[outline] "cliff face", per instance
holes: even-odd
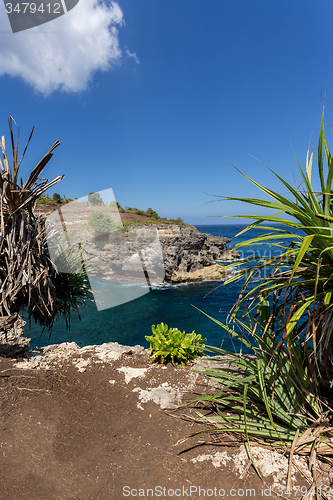
[[[113,233],[107,241],[103,235],[96,238],[90,243],[85,244],[85,251],[93,264],[99,268],[95,271],[109,276],[140,279],[140,277],[155,282],[165,281],[171,283],[177,283],[189,281],[198,281],[206,279],[222,279],[226,274],[225,268],[214,261],[218,260],[225,261],[239,257],[239,253],[227,250],[226,244],[231,240],[227,238],[214,236],[202,233],[192,226],[183,226],[167,224],[149,226],[131,226],[130,231],[126,233]]]
[[[225,276],[225,269],[214,261],[218,260],[232,260],[239,257],[238,252],[228,251],[226,244],[232,240],[227,238],[214,236],[202,233],[193,226],[165,225],[158,225],[158,234],[162,248],[165,271],[165,280],[173,283],[177,283],[185,281],[195,281],[205,279],[220,279]]]
[[[67,271],[57,259],[59,248],[76,248],[78,262],[83,258],[92,268],[91,274],[108,277],[146,282],[160,283],[164,280],[171,283],[176,283],[188,281],[199,281],[205,279],[220,279],[226,275],[225,267],[216,263],[216,260],[227,260],[239,257],[238,252],[227,251],[228,238],[214,236],[202,233],[193,226],[170,224],[160,224],[128,226],[127,230],[121,230],[122,226],[118,212],[109,214],[115,224],[113,231],[106,233],[96,233],[89,223],[90,212],[94,211],[96,207],[70,203],[63,208],[61,215],[56,211],[48,217],[48,234],[53,236],[48,237],[50,256],[57,264],[59,271]]]

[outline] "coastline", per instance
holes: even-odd
[[[91,228],[88,223],[74,225],[68,230],[63,230],[60,219],[54,214],[54,221],[50,220],[50,234],[59,234],[59,240],[50,240],[51,256],[56,262],[59,243],[64,248],[80,248],[80,256],[88,265],[88,274],[135,281],[161,282],[165,281],[172,284],[183,282],[199,282],[205,279],[219,280],[229,273],[223,266],[223,262],[239,258],[239,253],[227,248],[230,239],[223,236],[214,236],[210,234],[201,232],[193,226],[161,223],[128,226],[125,231],[115,231],[107,233],[98,233]],[[63,216],[69,217],[74,215],[65,211],[71,209],[70,204],[63,209]]]

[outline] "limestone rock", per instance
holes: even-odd
[[[165,268],[165,280],[173,283],[177,283],[187,281],[198,281],[206,279],[220,280],[228,274],[222,265],[217,264],[216,261],[234,260],[236,258],[240,258],[238,252],[227,250],[227,245],[231,240],[224,237],[213,236],[209,234],[201,233],[198,229],[193,226],[186,226],[161,224],[157,225],[158,233],[162,248]]]
[[[12,328],[6,333],[4,330],[0,330],[0,356],[6,357],[15,355],[20,353],[28,349],[30,344],[30,339],[25,336],[23,328],[26,323],[22,318],[18,316],[18,318],[15,322]]]
[[[229,274],[221,264],[217,264],[216,261],[233,260],[240,257],[237,251],[227,250],[227,244],[232,240],[225,238],[203,233],[193,226],[184,226],[173,224],[157,224],[153,226],[136,226],[131,228],[136,240],[140,240],[141,253],[150,277],[155,281],[154,266],[159,248],[152,245],[152,240],[157,234],[163,255],[164,280],[171,283],[178,283],[190,281],[199,281],[207,279],[219,280]],[[141,263],[138,257],[125,258],[121,265],[122,271],[133,270],[136,264],[139,268]],[[131,249],[131,237],[127,241]],[[145,248],[149,249],[146,253]]]
[[[211,265],[189,271],[174,271],[170,277],[170,279],[173,283],[186,282],[198,281],[205,280],[219,280],[225,278],[228,273],[226,271],[222,265],[216,264]]]
[[[78,226],[71,236],[71,243],[75,244],[81,242],[84,256],[93,268],[94,275],[101,275],[118,279],[140,280],[145,283],[148,278],[153,284],[159,284],[164,280],[170,283],[177,283],[189,281],[198,281],[206,279],[219,280],[229,273],[221,265],[217,265],[217,261],[227,261],[239,258],[238,252],[228,249],[227,245],[231,240],[227,238],[203,233],[193,226],[172,224],[154,224],[148,225],[131,226],[127,231],[105,235],[101,238],[92,237],[91,230]]]
[[[81,348],[74,342],[66,342],[59,344],[53,344],[41,348],[37,348],[27,351],[22,357],[18,358],[18,362],[16,366],[20,368],[31,369],[39,369],[43,368],[47,369],[54,365],[60,365],[65,361],[71,362],[80,372],[84,372],[91,364],[92,359],[96,363],[111,363],[125,355],[148,355],[148,350],[139,345],[133,346],[125,346],[115,342],[111,342],[98,345],[89,345]]]

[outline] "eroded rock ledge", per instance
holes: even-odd
[[[198,281],[206,279],[220,279],[226,276],[226,272],[223,266],[216,263],[217,260],[222,261],[233,260],[239,257],[239,253],[235,251],[231,251],[227,249],[227,244],[231,241],[229,238],[214,236],[210,234],[203,233],[193,226],[162,225],[158,225],[158,234],[162,247],[165,269],[165,280],[173,283],[177,283],[187,281]]]
[[[93,362],[100,363],[111,363],[117,360],[124,354],[130,355],[134,354],[139,355],[148,355],[148,350],[143,347],[138,345],[133,347],[121,345],[116,342],[105,343],[100,345],[91,345],[80,348],[75,342],[65,342],[60,344],[53,344],[40,348],[36,348],[29,350],[22,356],[17,359],[17,366],[21,368],[36,369],[42,368],[47,369],[60,365],[65,362],[70,361],[80,372],[84,372]]]
[[[227,261],[239,258],[239,252],[227,249],[227,244],[232,240],[225,238],[203,233],[193,226],[184,226],[173,224],[157,224],[155,225],[131,226],[125,234],[112,233],[109,237],[101,235],[89,240],[87,236],[84,245],[84,252],[95,267],[97,273],[114,278],[121,277],[130,279],[142,275],[142,263],[144,262],[150,278],[153,282],[163,280],[171,284],[207,280],[219,280],[225,277],[228,273],[224,266],[215,261]],[[85,235],[82,230],[79,237]]]
[[[152,361],[147,349],[139,345],[133,347],[121,345],[115,342],[86,346],[81,348],[74,342],[57,344],[30,350],[26,352],[21,356],[16,358],[15,367],[19,369],[36,370],[42,370],[65,369],[65,367],[72,366],[81,373],[91,370],[96,364],[103,368],[107,366],[112,368],[112,377],[109,381],[110,384],[129,384],[135,382],[132,392],[137,394],[137,407],[143,410],[143,405],[149,401],[153,401],[163,409],[170,408],[175,408],[183,402],[183,395],[194,389],[199,375],[193,372],[193,368],[197,369],[208,368],[213,361],[201,359],[198,364],[194,363],[181,369],[177,369],[170,365],[161,365]]]
[[[4,357],[14,356],[24,351],[29,348],[30,339],[26,337],[23,328],[26,323],[20,316],[15,322],[12,328],[6,333],[4,330],[0,329],[0,356],[6,356]]]
[[[152,361],[148,350],[141,345],[131,346],[127,346],[114,342],[110,342],[97,345],[89,345],[80,348],[76,342],[62,342],[64,343],[50,345],[39,348],[35,348],[28,350],[19,357],[17,357],[17,366],[21,368],[36,369],[48,369],[69,361],[72,364],[82,373],[93,363],[107,363],[111,364],[121,358],[124,361],[130,357],[135,357],[150,363],[154,366],[163,369],[164,365],[160,365]],[[225,367],[229,366],[228,357],[212,356],[214,357],[205,356],[196,359],[186,367],[186,370],[191,369],[199,370],[213,367],[221,366]]]

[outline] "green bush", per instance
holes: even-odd
[[[149,350],[153,359],[157,360],[161,363],[163,363],[171,360],[172,364],[178,363],[184,366],[186,362],[203,355],[204,343],[207,339],[202,339],[201,335],[194,332],[186,334],[185,331],[181,332],[178,328],[169,328],[165,323],[160,323],[158,326],[152,325],[152,329],[153,335],[149,336],[145,336],[145,338],[150,344]]]
[[[126,210],[122,207],[121,207],[120,203],[117,201],[113,201],[109,203],[109,207],[115,209],[116,207],[119,211],[123,212]]]
[[[157,218],[159,217],[157,212],[152,209],[153,208],[148,208],[146,212],[146,215]]]
[[[88,202],[94,205],[95,205],[99,206],[104,205],[103,199],[101,198],[100,194],[96,192],[93,192],[88,194]]]
[[[58,204],[62,203],[63,200],[62,199],[60,195],[61,194],[55,193],[53,195],[53,201],[56,203],[60,203]]]
[[[89,225],[97,232],[102,233],[107,233],[111,231],[112,229],[113,224],[110,216],[106,214],[105,214],[101,211],[97,211],[91,213],[88,220]]]
[[[46,194],[42,194],[37,198],[36,203],[37,206],[42,205],[48,205],[53,204],[53,199],[49,196],[51,195]]]

